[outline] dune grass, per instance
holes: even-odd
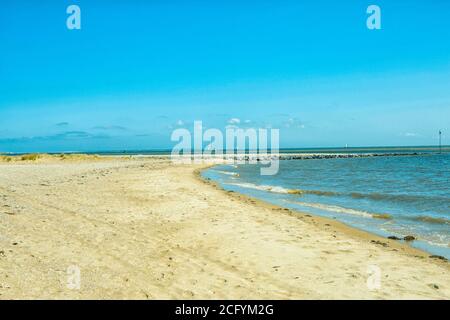
[[[53,155],[42,153],[43,154],[37,153],[30,153],[32,154],[14,155],[0,155],[0,162],[23,162],[46,161],[72,161],[91,160],[100,159],[99,155],[75,154],[51,154]]]
[[[22,161],[34,161],[42,157],[40,156],[42,155],[36,154],[24,154],[26,155],[22,155],[21,158]]]

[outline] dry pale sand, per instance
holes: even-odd
[[[211,299],[271,298],[275,299],[424,298],[448,299],[450,295],[450,277],[448,262],[429,258],[427,254],[397,243],[346,227],[336,222],[285,210],[223,190],[202,180],[196,175],[199,165],[174,165],[162,159],[116,159],[14,161],[0,163],[0,299],[39,298],[164,299],[168,298]],[[379,266],[381,273],[381,288],[369,291],[367,281],[371,265]],[[81,288],[77,289],[67,285],[72,270],[75,265],[81,272]]]

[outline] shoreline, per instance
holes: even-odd
[[[272,204],[263,200],[240,193],[226,190],[217,182],[212,180],[208,180],[201,175],[203,171],[207,170],[217,165],[210,165],[204,168],[195,170],[194,173],[199,180],[208,185],[220,190],[227,195],[243,201],[249,201],[255,205],[266,208],[278,210],[284,214],[295,217],[307,222],[312,223],[316,222],[324,226],[330,226],[338,230],[347,234],[351,237],[355,237],[361,240],[370,242],[373,241],[378,241],[377,245],[383,246],[382,243],[386,243],[392,248],[399,249],[405,253],[415,257],[429,258],[434,254],[421,249],[413,247],[406,243],[386,238],[371,232],[363,230],[333,219],[299,211]],[[447,259],[444,260],[440,259],[430,259],[434,262],[447,266],[450,271],[450,266]]]
[[[65,161],[50,159],[1,164],[0,177],[0,299],[279,299],[450,299],[450,276],[448,263],[434,260],[416,249],[346,226],[337,221],[295,212],[235,193],[228,192],[198,176],[207,165],[178,165],[161,158],[81,158]],[[371,289],[368,285],[372,266],[379,271],[380,288]],[[73,268],[80,271],[80,286],[75,289],[67,285]]]

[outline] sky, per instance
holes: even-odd
[[[0,152],[41,152],[170,149],[176,144],[169,139],[175,128],[192,129],[193,121],[200,120],[205,128],[223,129],[231,124],[244,128],[279,128],[281,147],[316,147],[424,145],[437,145],[439,128],[443,133],[443,144],[450,144],[450,1],[430,0],[268,1],[171,1],[141,0],[93,1],[59,0],[55,1],[3,0],[0,9]],[[81,8],[81,30],[68,30],[66,8],[74,3]],[[381,8],[381,30],[368,30],[366,8],[373,3]]]

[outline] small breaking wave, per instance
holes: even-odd
[[[215,170],[218,172],[222,174],[228,175],[230,176],[239,177],[239,173],[233,172],[225,171]]]
[[[405,217],[402,217],[411,220],[429,223],[434,224],[450,225],[450,220],[445,218],[436,217],[426,216],[409,216]]]
[[[449,201],[449,198],[423,195],[399,194],[375,193],[366,193],[352,192],[348,194],[342,194],[345,195],[349,195],[355,199],[368,199],[376,201],[382,201],[403,202],[407,203],[416,202],[421,202],[426,201],[431,202],[431,201],[440,203],[444,201]]]
[[[286,188],[278,186],[264,185],[258,185],[251,183],[227,183],[227,184],[245,188],[253,189],[262,191],[278,193],[290,194],[294,195],[311,194],[329,196],[339,195],[339,193],[328,191],[313,190],[291,189]]]
[[[348,208],[333,205],[329,205],[318,203],[311,203],[296,201],[286,201],[293,204],[301,205],[302,206],[314,208],[331,212],[348,214],[367,218],[377,218],[384,217],[381,219],[389,219],[393,218],[389,215],[385,214],[380,214],[372,213],[365,211]]]
[[[299,190],[289,189],[277,186],[265,185],[258,185],[250,183],[227,183],[228,185],[232,185],[244,188],[252,189],[269,192],[287,194],[297,194],[297,192],[301,192],[301,190]]]

